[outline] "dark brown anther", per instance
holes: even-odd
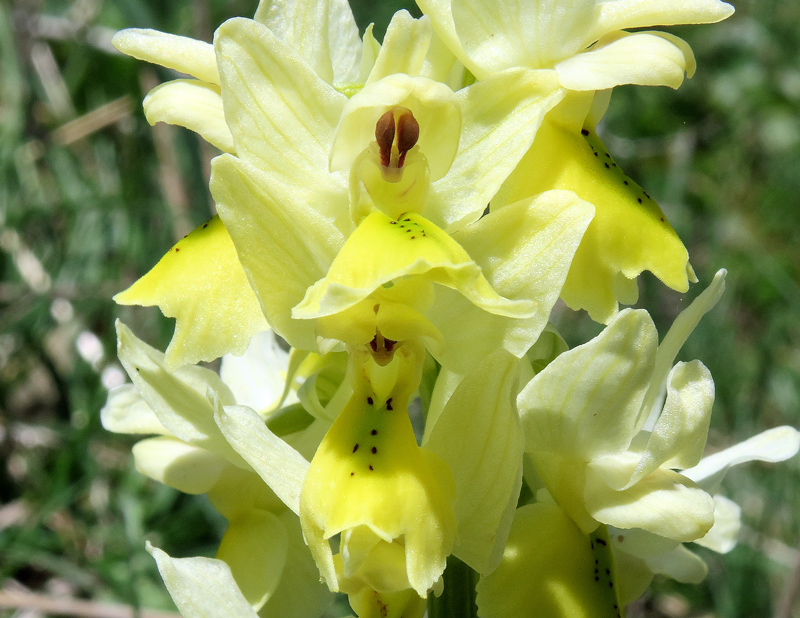
[[[398,163],[398,167],[402,167],[405,159],[406,153],[415,146],[419,138],[419,124],[410,111],[401,115],[397,122],[397,145],[399,153]]]
[[[390,163],[392,147],[395,136],[395,122],[393,113],[391,110],[384,113],[380,118],[376,124],[375,137],[380,150],[381,163],[384,167],[388,167]]]
[[[376,330],[376,334],[369,344],[373,354],[372,355],[377,364],[381,366],[385,366],[393,359],[393,352],[398,342],[383,337],[379,330]]]

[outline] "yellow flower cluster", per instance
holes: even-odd
[[[134,446],[136,465],[144,474],[187,493],[205,494],[230,524],[215,558],[174,559],[151,547],[167,586],[184,616],[313,618],[322,615],[336,593],[345,593],[358,617],[419,618],[447,584],[442,575],[452,555],[481,576],[475,593],[482,618],[619,616],[658,571],[688,582],[703,577],[705,564],[681,544],[693,540],[722,552],[730,548],[739,521],[736,506],[713,493],[727,466],[751,459],[778,461],[797,453],[800,433],[786,427],[702,461],[714,393],[712,377],[699,361],[673,365],[680,346],[724,290],[724,270],[680,317],[661,343],[647,311],[618,308],[637,301],[636,278],[646,269],[680,293],[696,281],[686,249],[651,196],[620,169],[595,131],[615,85],[679,85],[695,68],[688,44],[664,32],[625,29],[723,20],[734,10],[720,0],[419,0],[422,19],[399,11],[379,44],[369,28],[361,38],[346,0],[262,0],[254,19],[233,19],[218,27],[213,45],[148,30],[124,30],[113,41],[122,52],[190,75],[156,87],[143,102],[147,120],[187,126],[218,148],[210,185],[218,215],[175,245],[150,272],[114,298],[121,304],[155,305],[178,321],[166,353],[152,349],[119,324],[119,356],[133,383],[112,392],[102,418],[110,431],[153,435]],[[597,338],[570,351],[547,320],[557,299],[607,325]],[[223,357],[220,375],[195,364]]]

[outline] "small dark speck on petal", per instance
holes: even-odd
[[[584,129],[582,129],[581,132],[582,135],[586,136],[590,135],[590,132],[588,130]]]
[[[604,163],[605,166],[608,170],[610,167],[611,166],[607,163]]]
[[[377,447],[375,447],[373,446],[371,450],[372,454],[377,454]]]
[[[642,199],[641,198],[637,198],[637,202],[640,204],[642,203]]]

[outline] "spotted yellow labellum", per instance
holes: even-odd
[[[445,232],[418,213],[408,213],[396,221],[376,209],[365,219],[347,240],[332,264],[326,276],[311,287],[302,302],[292,310],[293,318],[308,319],[331,315],[355,305],[381,286],[402,278],[414,275],[424,276],[428,280],[458,290],[478,307],[495,314],[513,317],[527,317],[533,312],[533,304],[527,300],[512,301],[499,296],[485,278],[481,270],[462,247]]]
[[[354,394],[322,441],[310,465],[300,496],[300,518],[306,539],[323,577],[332,590],[354,590],[353,578],[384,594],[412,589],[423,598],[440,578],[455,538],[456,521],[452,504],[455,494],[454,481],[447,465],[434,454],[418,446],[408,414],[408,401],[419,385],[424,349],[419,342],[406,341],[389,350],[394,342],[384,342],[384,352],[392,351],[389,363],[379,362],[368,346],[351,350],[350,376]],[[329,540],[341,534],[341,553],[334,557]]]
[[[196,229],[172,247],[152,269],[129,288],[113,297],[116,302],[123,305],[158,306],[165,316],[177,318],[175,333],[166,352],[166,362],[169,369],[202,361],[211,361],[227,353],[243,354],[252,336],[269,328],[255,293],[251,289],[228,232],[219,217],[215,217]]]
[[[618,301],[627,304],[636,302],[638,294],[635,278],[647,269],[671,288],[685,293],[691,281],[696,281],[688,261],[688,252],[658,205],[647,192],[621,170],[594,131],[571,123],[567,126],[547,116],[540,127],[532,147],[509,178],[497,203],[512,203],[521,198],[550,189],[570,190],[594,205],[596,211],[575,254],[560,296],[571,309],[586,309],[593,319],[606,324],[618,311]]]

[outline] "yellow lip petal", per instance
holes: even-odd
[[[445,232],[420,215],[408,212],[401,220],[395,220],[378,211],[373,211],[347,240],[331,266],[327,275],[310,288],[302,302],[291,311],[295,319],[308,319],[331,315],[355,305],[382,285],[414,275],[422,275],[428,280],[457,289],[476,305],[489,312],[510,317],[529,317],[535,308],[530,300],[512,301],[499,296],[484,277],[480,269],[463,249]]]
[[[688,290],[688,252],[659,207],[646,191],[623,173],[597,136],[587,130],[569,129],[545,117],[532,147],[503,189],[502,202],[508,203],[551,189],[568,189],[595,206],[596,212],[578,248],[561,294],[566,303],[573,309],[586,309],[592,318],[601,322],[608,322],[618,309],[618,301],[628,302],[636,300],[636,290],[625,284],[625,279],[633,279],[647,269],[670,288],[683,292]]]
[[[269,329],[256,297],[249,284],[229,235],[218,217],[214,217],[181,240],[145,275],[127,289],[114,297],[115,302],[125,305],[158,306],[165,316],[177,318],[175,333],[166,352],[167,366],[172,368],[201,361],[211,361],[227,353],[243,354],[253,334]]]

